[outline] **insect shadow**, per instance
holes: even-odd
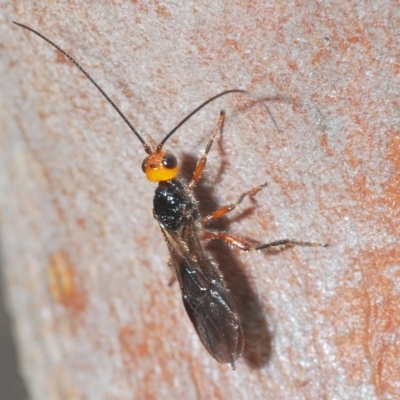
[[[269,363],[271,356],[273,336],[269,328],[264,309],[258,296],[253,289],[249,279],[245,273],[245,266],[239,262],[232,249],[220,241],[214,240],[207,243],[205,247],[218,265],[236,306],[244,335],[244,351],[242,356],[249,367],[255,369],[260,369]],[[201,179],[194,189],[195,197],[198,201],[201,215],[208,215],[221,206],[215,198],[213,186]],[[196,167],[197,157],[184,152],[181,157],[182,162],[181,174],[184,179],[190,180]],[[211,228],[217,230],[228,230],[231,218],[223,217],[213,222]],[[234,219],[237,220],[249,216],[256,207],[254,204],[246,208]],[[217,175],[225,174],[225,167],[223,163]]]

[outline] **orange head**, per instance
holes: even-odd
[[[173,179],[177,176],[178,172],[178,165],[176,157],[171,153],[166,152],[160,149],[157,149],[148,156],[144,160],[142,164],[142,169],[146,174],[147,179],[152,182],[168,181]]]

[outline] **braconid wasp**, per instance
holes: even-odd
[[[184,123],[205,106],[220,97],[233,93],[242,93],[255,97],[246,90],[236,89],[224,91],[208,99],[190,113],[166,135],[154,150],[149,146],[116,105],[78,62],[57,45],[35,30],[22,24],[15,22],[13,23],[36,34],[59,51],[77,67],[100,92],[118,113],[143,145],[145,151],[148,155],[142,163],[142,169],[149,181],[158,183],[153,202],[153,213],[160,226],[170,254],[169,264],[174,270],[180,285],[184,305],[188,315],[192,322],[201,341],[212,357],[221,363],[230,363],[235,370],[235,362],[242,354],[244,343],[242,327],[233,301],[217,265],[205,251],[201,241],[220,240],[243,251],[262,250],[269,254],[275,254],[295,246],[327,246],[323,244],[286,239],[262,244],[257,244],[236,234],[206,229],[209,223],[224,216],[239,206],[245,197],[253,196],[267,184],[262,184],[241,194],[236,202],[218,209],[209,215],[201,217],[192,191],[203,174],[207,161],[207,157],[216,136],[222,129],[226,112],[221,111],[218,124],[211,136],[202,155],[197,163],[192,179],[188,182],[178,178],[178,161],[172,153],[163,150],[164,144]]]

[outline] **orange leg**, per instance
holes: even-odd
[[[225,118],[225,111],[222,110],[220,113],[220,116],[217,127],[212,134],[208,142],[204,152],[200,159],[198,161],[192,179],[188,184],[189,189],[194,187],[198,181],[201,177],[206,165],[207,161],[207,157],[217,133],[222,131]]]
[[[246,192],[242,193],[236,203],[233,203],[218,209],[211,214],[205,217],[201,220],[202,224],[205,225],[211,221],[222,217],[233,210],[237,208],[241,203],[245,197],[249,196],[249,197],[253,196],[259,192],[263,187],[267,186],[267,183],[260,184],[262,185],[257,186]]]
[[[327,244],[316,243],[310,242],[306,242],[291,240],[286,239],[263,244],[253,244],[250,240],[246,239],[234,234],[222,232],[217,232],[205,231],[203,234],[203,239],[208,240],[212,240],[217,239],[223,241],[229,245],[234,246],[244,251],[248,251],[263,250],[270,254],[276,254],[285,250],[291,248],[295,246],[300,246],[327,247]]]

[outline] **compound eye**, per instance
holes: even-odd
[[[145,174],[146,173],[146,169],[149,157],[147,157],[143,160],[142,165],[142,170]]]
[[[169,169],[172,169],[176,167],[177,165],[177,160],[175,156],[171,153],[166,153],[163,157],[162,162],[163,166]]]

